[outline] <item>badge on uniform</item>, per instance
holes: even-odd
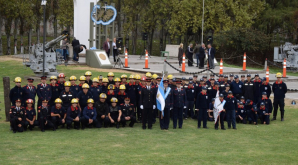
[[[239,85],[239,88],[242,88],[242,85]]]
[[[20,92],[20,95],[22,95],[22,92]]]
[[[56,91],[58,91],[58,88],[56,88]]]
[[[78,90],[78,88],[75,89]]]
[[[132,108],[129,108],[129,110],[132,110]]]
[[[245,110],[241,110],[241,113],[245,112],[243,111]]]
[[[267,87],[265,87],[265,90],[267,90]]]
[[[194,90],[192,90],[192,93],[194,93]]]
[[[232,102],[234,103],[234,99]]]
[[[35,113],[32,112],[31,114],[33,115]]]
[[[208,96],[206,96],[206,99],[208,99]]]
[[[279,88],[282,89],[282,87]]]
[[[60,114],[62,114],[62,111],[60,111]]]
[[[48,88],[47,90],[49,91],[51,89]]]
[[[99,92],[99,89],[96,90]]]
[[[20,114],[22,115],[23,113],[21,110]]]
[[[95,114],[93,113],[95,112],[91,112],[91,115]]]

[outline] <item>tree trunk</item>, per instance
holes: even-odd
[[[164,31],[163,26],[160,31],[159,40],[160,38],[160,46],[159,50],[162,51],[163,51],[163,47],[164,43],[163,44]]]
[[[30,26],[28,33],[28,45],[29,47],[32,46],[32,29]]]
[[[57,34],[58,34],[57,30],[58,26],[57,23],[58,25],[57,21],[57,17],[55,15],[54,17],[54,38],[57,38]]]
[[[151,31],[149,39],[150,39],[149,42],[148,47],[149,51],[148,49],[150,55],[151,53],[152,55],[152,44],[153,46],[152,42],[153,44],[154,29],[153,27],[151,30]]]
[[[40,42],[40,22],[38,19],[36,26],[36,33],[37,39],[36,44],[39,44]]]
[[[0,55],[0,56],[3,55],[3,51],[2,42],[2,34],[0,30]],[[1,30],[1,28],[3,24],[3,20],[4,19],[0,18],[0,28]]]
[[[118,32],[118,37],[121,37],[122,35],[121,31],[122,33],[121,28],[121,11],[120,13],[121,7],[121,0],[118,0],[117,11],[118,15],[117,13],[117,18]]]
[[[7,50],[6,55],[10,55],[11,53],[10,46],[11,48],[10,37],[11,31],[12,21],[13,20],[9,19],[7,20],[6,21],[5,26],[5,30],[7,38]]]
[[[17,18],[14,20],[14,46],[17,46],[17,34],[18,26],[18,22],[19,22]]]

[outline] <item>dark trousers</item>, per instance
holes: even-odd
[[[259,115],[260,121],[261,119],[261,124],[264,124],[265,121],[265,124],[269,124],[269,115],[265,115],[261,114],[263,115]]]
[[[67,61],[68,57],[67,59],[67,49],[62,49],[63,51],[62,52],[64,60]]]
[[[173,128],[175,129],[177,126],[177,120],[179,120],[178,124],[180,129],[181,127],[182,129],[183,121],[183,107],[174,107],[173,112]]]
[[[43,130],[51,128],[55,129],[55,127],[53,123],[49,120],[42,118],[39,120],[41,130],[43,131]],[[47,123],[47,124],[44,123],[48,122]]]
[[[126,125],[126,121],[130,121],[129,126],[132,127],[133,127],[133,126],[136,121],[136,117],[134,116],[130,116],[130,120],[125,120],[125,118],[123,115],[121,118],[122,121],[122,125],[125,126]]]
[[[228,128],[231,128],[231,123],[234,129],[235,127],[236,129],[236,121],[235,117],[236,113],[235,115],[235,110],[227,110],[227,116]]]
[[[247,120],[251,123],[252,122],[256,122],[257,124],[258,114],[255,114],[255,112],[251,112],[247,119],[249,119]]]
[[[188,57],[188,66],[193,66],[193,54],[188,54],[187,59]]]
[[[76,53],[73,49],[73,59],[74,61],[78,61],[79,55],[78,57],[77,51]]]
[[[101,128],[103,123],[104,125],[104,127],[107,128],[110,121],[108,117],[109,116],[105,116],[105,118],[103,119],[99,116],[97,117],[98,123],[98,127]]]
[[[108,49],[108,51],[106,53],[109,59],[110,52],[110,49]]]
[[[124,118],[120,117],[120,122],[118,122],[118,114],[116,115],[111,115],[111,117],[114,121],[114,124],[113,122],[112,124],[110,119],[109,122],[111,125],[112,127],[115,123],[117,127],[118,126],[119,126],[121,122],[122,124],[123,125],[125,121],[124,122]]]
[[[154,111],[150,108],[144,108],[142,111],[142,128],[145,129],[146,129],[146,124],[148,121],[148,128],[152,128],[152,118],[153,112],[151,111]]]
[[[198,114],[198,128],[202,127],[201,126],[201,122],[203,119],[203,126],[204,128],[207,127],[207,109],[199,109]]]
[[[23,123],[23,121],[19,121],[18,118],[12,118],[14,119],[10,119],[10,123],[13,130],[14,131],[23,132],[24,121]],[[21,124],[21,127],[17,126],[20,124]]]
[[[184,112],[184,116],[185,118],[188,117],[189,114],[192,119],[194,116],[194,109],[193,111],[194,105],[194,101],[187,101],[187,107]]]
[[[214,63],[214,58],[211,58],[211,56],[208,57],[209,67],[210,69],[214,69],[215,68]]]
[[[204,57],[199,57],[200,63],[199,67],[202,68],[204,67],[204,61],[205,57],[203,56]]]
[[[56,116],[54,116],[51,118],[52,122],[56,128],[61,125],[64,125],[66,123],[62,123],[62,119],[64,118],[60,118]]]
[[[273,117],[277,118],[276,117],[277,115],[278,105],[280,107],[281,117],[282,119],[284,116],[284,105],[285,107],[284,99],[274,99],[273,105],[274,107]]]
[[[87,126],[92,127],[93,126],[97,128],[99,128],[98,125],[98,120],[97,119],[93,120],[93,121],[90,125],[89,123],[89,119],[87,119],[84,117],[80,118],[82,119],[81,124],[82,122],[82,129],[83,129]]]
[[[115,63],[118,55],[118,50],[117,49],[113,49],[113,55],[114,61]]]
[[[24,129],[27,130],[29,124],[29,129],[31,130],[35,127],[33,126],[38,126],[39,124],[40,123],[36,120],[34,120],[33,123],[33,125],[32,125],[27,121],[24,122]]]
[[[170,109],[168,108],[164,108],[164,114],[163,119],[161,119],[162,113],[161,111],[160,118],[160,128],[163,129],[168,129],[169,128],[170,118]]]
[[[182,60],[179,60],[179,66],[181,66],[182,62]]]
[[[220,122],[221,128],[222,129],[224,129],[224,122],[225,112],[221,112],[219,116],[218,115],[218,119],[216,123],[215,124],[215,128],[218,128]]]
[[[199,54],[196,54],[196,59],[197,63],[196,65],[198,68],[200,60],[199,58]]]
[[[242,95],[243,94],[234,94],[234,98],[235,96],[237,100],[241,100],[240,99]]]
[[[152,120],[153,124],[156,122],[156,118],[158,115],[158,109],[156,108],[154,109],[153,110],[152,118],[153,122]]]
[[[66,121],[67,126],[70,127],[71,127],[72,123],[74,123],[74,128],[76,129],[80,128],[81,118],[79,121],[67,120]]]
[[[238,115],[236,118],[236,122],[239,123],[247,124],[247,123],[246,116],[245,118],[244,116],[242,121]]]

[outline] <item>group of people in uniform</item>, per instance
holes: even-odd
[[[35,87],[33,78],[27,78],[28,83],[24,87],[20,86],[22,81],[20,77],[16,77],[14,81],[16,85],[10,92],[10,98],[12,105],[10,112],[10,118],[11,128],[14,133],[26,131],[27,129],[31,130],[37,125],[43,132],[48,129],[55,131],[58,127],[70,129],[83,129],[91,127],[99,128],[104,127],[124,127],[128,124],[129,127],[133,127],[136,122],[142,123],[142,129],[152,129],[152,125],[156,122],[157,117],[160,121],[160,128],[168,131],[171,118],[173,122],[173,129],[182,128],[184,120],[188,118],[197,119],[198,123],[197,127],[201,129],[201,123],[203,120],[203,128],[207,128],[207,121],[214,121],[213,110],[214,102],[218,92],[218,96],[221,102],[225,101],[224,109],[220,114],[214,128],[218,129],[220,123],[221,129],[225,130],[224,121],[228,122],[228,128],[236,129],[236,123],[251,124],[258,124],[260,119],[260,124],[269,124],[269,117],[274,109],[272,120],[276,120],[278,105],[280,108],[282,122],[284,119],[284,100],[287,89],[286,83],[282,82],[280,73],[276,74],[277,80],[272,86],[264,79],[260,79],[257,73],[252,81],[251,74],[241,75],[241,79],[236,75],[219,75],[219,79],[215,79],[215,75],[211,74],[208,80],[206,75],[199,79],[197,75],[187,78],[174,78],[171,74],[163,78],[155,74],[147,73],[143,76],[137,74],[128,76],[124,74],[119,78],[114,76],[114,72],[108,72],[106,79],[102,75],[93,77],[91,72],[87,71],[84,75],[79,77],[79,84],[77,84],[77,77],[71,76],[67,80],[65,75],[61,73],[57,76],[51,76],[48,85],[46,76],[42,76],[39,84]],[[156,96],[159,88],[164,91],[165,97],[165,107],[161,113],[157,108]],[[270,97],[272,91],[274,95],[273,105]],[[159,85],[163,80],[163,88]],[[38,99],[35,100],[36,94]]]

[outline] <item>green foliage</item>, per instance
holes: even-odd
[[[68,27],[73,26],[74,15],[74,11],[73,0],[59,0],[58,3],[59,9],[57,18],[58,20],[58,22],[61,27],[65,26]]]

